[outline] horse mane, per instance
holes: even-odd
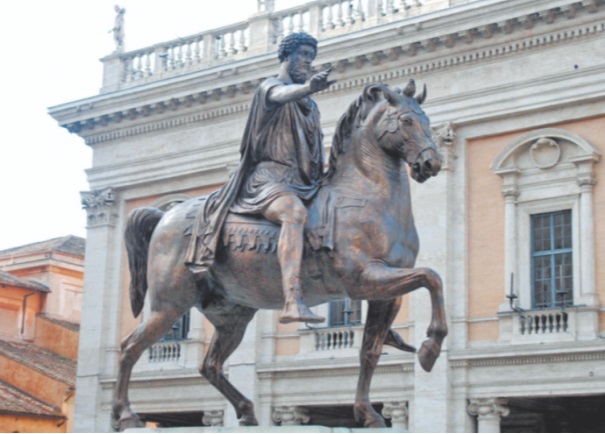
[[[385,86],[381,84],[371,84],[364,87],[362,94],[352,102],[337,123],[334,135],[333,136],[330,154],[328,171],[323,178],[330,181],[337,169],[337,163],[340,156],[346,153],[350,139],[354,126],[358,126],[366,117],[370,110],[371,105],[367,104],[368,100],[374,103],[375,95],[373,91],[377,90],[377,87],[382,88]]]

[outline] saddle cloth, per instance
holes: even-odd
[[[252,251],[270,253],[276,252],[280,231],[280,226],[267,220],[259,214],[246,214],[228,213],[221,232],[221,239],[223,246],[234,251]],[[362,207],[366,205],[366,199],[343,196],[320,191],[313,204],[309,209],[309,215],[305,230],[306,249],[310,248],[314,251],[325,249],[331,252],[334,248],[334,228],[336,221],[337,208]],[[199,197],[187,215],[188,219],[199,218],[199,209],[207,197]],[[184,233],[189,237],[192,233],[192,224]]]

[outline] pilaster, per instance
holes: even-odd
[[[116,192],[110,187],[104,189],[81,193],[83,207],[87,212],[87,233],[84,286],[82,308],[82,317],[87,319],[81,323],[76,386],[78,393],[76,394],[74,431],[79,432],[88,432],[103,431],[109,428],[109,420],[100,420],[106,413],[101,411],[101,393],[100,378],[108,371],[107,358],[109,348],[115,345],[117,325],[118,299],[114,293],[118,291],[114,276],[115,276],[116,226],[117,215]],[[108,356],[114,358],[115,354],[112,353]]]
[[[501,418],[509,415],[510,411],[507,405],[507,401],[499,398],[483,398],[481,399],[471,399],[468,407],[468,411],[472,416],[476,416],[478,421],[477,428],[479,433],[500,433],[500,422]]]

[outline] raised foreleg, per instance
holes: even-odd
[[[389,300],[377,300],[369,301],[369,305],[362,345],[360,351],[360,371],[354,408],[354,414],[357,422],[364,422],[364,427],[369,428],[377,428],[386,426],[383,417],[373,409],[369,397],[370,384],[382,350],[385,341],[391,332],[390,327],[396,316],[401,304],[401,298],[397,298]]]
[[[217,389],[224,395],[234,407],[241,426],[257,426],[258,422],[255,416],[253,403],[234,387],[223,375],[223,365],[226,360],[240,344],[248,324],[256,312],[256,309],[236,305],[221,313],[207,313],[206,316],[215,327],[215,331],[207,354],[200,369],[200,373]]]
[[[430,294],[432,307],[432,315],[431,322],[427,330],[428,339],[423,342],[418,354],[420,364],[426,371],[430,371],[440,354],[442,342],[447,334],[447,324],[445,312],[442,281],[439,275],[433,270],[426,268],[407,269],[391,267],[384,263],[376,261],[367,265],[360,275],[360,287],[364,289],[364,298],[371,300],[388,300],[408,293],[422,287],[427,288]]]

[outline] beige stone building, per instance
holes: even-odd
[[[319,38],[318,70],[331,65],[339,83],[317,96],[327,148],[338,118],[367,83],[378,82],[399,86],[412,77],[428,86],[427,112],[445,162],[439,177],[411,186],[421,245],[417,265],[434,267],[444,279],[450,333],[438,363],[429,375],[422,370],[413,355],[386,347],[373,382],[371,398],[392,426],[419,432],[604,431],[605,425],[600,414],[605,402],[605,224],[605,165],[601,160],[605,147],[605,4],[604,0],[317,0],[285,11],[262,10],[244,22],[133,51],[117,52],[102,59],[105,75],[100,94],[51,108],[49,114],[93,149],[93,165],[87,172],[91,191],[83,194],[88,220],[85,282],[78,373],[75,429],[79,431],[109,431],[112,388],[115,382],[119,343],[140,321],[131,316],[127,292],[129,277],[122,236],[127,212],[144,204],[162,208],[217,189],[238,161],[239,142],[255,85],[277,72],[276,46],[284,34],[302,29]],[[329,319],[323,326],[279,325],[274,311],[259,312],[249,327],[243,343],[227,363],[228,378],[255,402],[259,421],[265,425],[294,423],[350,426],[365,305],[346,300],[314,308]],[[197,372],[213,330],[200,312],[192,311],[167,338],[153,347],[136,365],[131,384],[132,404],[146,419],[168,425],[237,425],[234,410]],[[406,297],[394,326],[410,343],[421,343],[430,317],[429,295],[423,289]]]

